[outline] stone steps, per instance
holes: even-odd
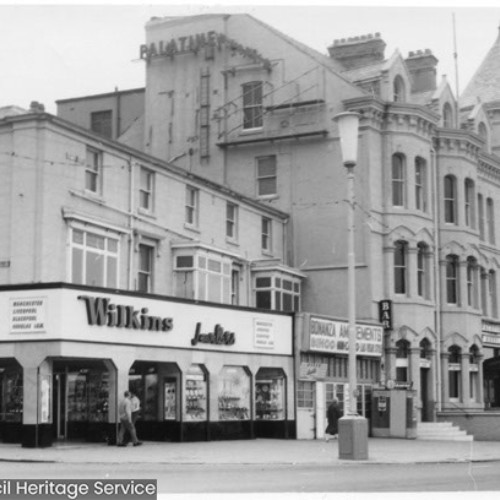
[[[422,440],[432,440],[455,441],[473,441],[473,436],[468,434],[450,422],[419,422],[417,425],[417,439]]]

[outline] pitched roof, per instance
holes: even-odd
[[[496,100],[500,100],[500,28],[497,39],[460,97],[460,108],[471,106],[477,103],[479,100],[484,103]]]

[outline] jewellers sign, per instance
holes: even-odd
[[[348,354],[349,348],[349,335],[347,322],[329,320],[315,317],[310,317],[309,326],[310,350],[329,353],[342,354]],[[371,356],[380,357],[382,353],[383,330],[380,326],[362,325],[357,324],[356,327],[356,354],[364,356]]]
[[[10,333],[38,333],[46,331],[46,317],[47,299],[44,297],[30,297],[26,298],[18,298],[10,300]]]

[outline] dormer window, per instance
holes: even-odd
[[[451,106],[449,103],[445,103],[443,107],[442,115],[443,123],[443,127],[446,128],[452,128],[453,126],[453,111]]]

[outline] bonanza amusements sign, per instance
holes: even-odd
[[[315,317],[311,317],[309,324],[310,350],[314,351],[343,354],[348,354],[349,344],[349,334],[347,322],[329,320]],[[356,353],[359,355],[380,357],[382,353],[383,328],[379,326],[367,325],[356,325]]]

